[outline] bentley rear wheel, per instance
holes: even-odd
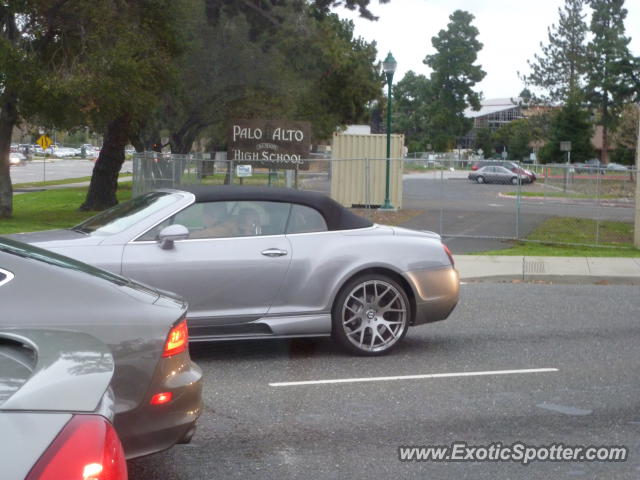
[[[333,311],[333,336],[340,344],[352,353],[371,356],[384,354],[391,350],[403,337],[408,329],[410,314],[410,304],[404,289],[392,279],[384,275],[378,274],[372,274],[359,277],[349,282],[342,290],[335,303]]]

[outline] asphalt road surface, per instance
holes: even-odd
[[[129,462],[131,480],[158,478],[166,480],[185,479],[382,478],[521,479],[579,478],[634,479],[640,478],[640,384],[637,373],[640,362],[640,298],[637,287],[482,283],[463,285],[461,304],[447,321],[412,329],[397,350],[383,358],[362,358],[345,355],[329,339],[311,340],[222,343],[197,346],[191,353],[205,374],[204,399],[206,407],[191,445],[178,445],[167,452]],[[448,445],[458,440],[476,446],[500,442],[506,446],[521,441],[533,447],[561,443],[567,446],[628,446],[629,460],[617,463],[539,462],[524,466],[518,463],[399,462],[397,447],[407,445]],[[522,369],[558,369],[533,373],[491,374],[480,376],[405,379],[276,387],[269,383],[473,372],[489,372]]]
[[[19,183],[48,181],[91,176],[95,162],[85,159],[49,159],[45,161],[39,158],[37,158],[29,162],[24,166],[12,166],[10,172],[13,185]],[[121,173],[132,172],[132,161],[126,161],[121,169]]]

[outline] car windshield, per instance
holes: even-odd
[[[104,235],[111,235],[119,233],[134,225],[143,219],[159,211],[169,205],[179,200],[178,196],[165,192],[150,192],[123,203],[115,206],[91,218],[72,228],[72,230],[87,234]]]
[[[25,243],[12,240],[4,237],[0,237],[0,251],[9,254],[21,257],[26,259],[35,260],[59,267],[75,270],[110,282],[117,285],[128,285],[130,281],[120,276],[61,255]]]

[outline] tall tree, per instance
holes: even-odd
[[[476,134],[474,140],[474,149],[478,151],[482,150],[482,154],[484,157],[491,158],[493,154],[495,149],[495,145],[492,132],[489,128],[481,128],[476,131]]]
[[[599,112],[597,123],[602,126],[602,141],[601,162],[608,163],[609,132],[616,127],[620,111],[625,104],[636,99],[638,95],[638,87],[636,83],[635,60],[628,48],[631,39],[625,35],[624,21],[627,15],[627,11],[624,7],[624,0],[590,0],[590,4],[593,10],[590,29],[593,36],[587,47],[587,73],[586,96],[591,106]]]
[[[542,133],[534,121],[527,119],[518,119],[502,126],[494,132],[493,137],[495,143],[506,147],[509,157],[516,160],[522,160],[528,158],[531,151],[530,145],[532,141],[540,139]]]
[[[472,88],[486,76],[480,65],[475,65],[478,53],[482,49],[482,45],[477,38],[479,33],[477,28],[470,23],[475,19],[473,15],[465,11],[457,10],[449,17],[450,21],[446,30],[442,30],[431,40],[436,53],[425,58],[424,63],[433,70],[430,77],[432,97],[427,109],[431,142],[435,149],[442,151],[452,148],[457,138],[466,134],[472,128],[472,121],[464,116],[464,110],[469,106],[476,110],[480,108],[480,96]]]
[[[81,44],[91,40],[85,31],[95,25],[94,13],[102,11],[99,5],[93,12],[90,8],[90,1],[64,2],[53,2],[45,0],[0,2],[0,218],[10,217],[12,213],[12,191],[9,167],[10,142],[13,129],[22,119],[34,119],[38,117],[41,123],[54,119],[61,121],[68,106],[75,102],[70,92],[74,81],[70,69],[81,53]]]
[[[396,131],[402,132],[405,136],[409,151],[414,152],[427,151],[429,142],[428,125],[428,119],[426,107],[429,102],[431,92],[429,79],[422,75],[418,75],[411,70],[393,87],[393,124]]]
[[[552,114],[546,135],[547,141],[540,151],[538,156],[541,163],[564,163],[566,154],[560,150],[560,142],[571,141],[571,162],[583,162],[593,157],[594,151],[591,141],[593,134],[593,126],[590,120],[590,115],[582,106],[581,97],[576,93],[570,97],[564,106]]]
[[[366,121],[369,115],[368,104],[380,97],[380,77],[377,66],[375,44],[354,37],[352,22],[341,20],[334,14],[324,14],[311,6],[264,2],[251,9],[240,3],[209,2],[206,16],[196,9],[184,28],[190,46],[176,62],[180,77],[176,88],[163,97],[163,107],[151,116],[162,120],[149,119],[133,141],[140,148],[156,143],[160,130],[168,131],[171,153],[185,154],[190,152],[194,142],[203,131],[216,138],[216,145],[223,145],[228,119],[235,117],[278,117],[312,121],[314,137],[318,139],[329,138],[337,125]]]
[[[95,165],[85,200],[81,206],[80,210],[102,210],[117,204],[116,196],[118,175],[125,158],[124,149],[130,138],[132,132],[158,104],[160,97],[174,82],[174,60],[182,48],[181,26],[184,12],[197,0],[130,0],[111,6],[103,21],[104,27],[110,34],[111,43],[106,47],[89,51],[85,63],[89,71],[84,87],[79,87],[83,94],[83,109],[92,125],[105,131],[103,145]]]
[[[628,104],[623,108],[616,131],[612,135],[612,143],[616,146],[612,154],[611,160],[618,163],[630,165],[635,164],[635,160],[638,137],[638,125],[640,117],[637,104]]]
[[[554,23],[548,29],[548,44],[540,43],[541,53],[534,55],[534,61],[527,61],[532,72],[521,77],[527,85],[538,87],[547,92],[545,99],[552,102],[565,102],[571,93],[581,87],[586,66],[586,36],[588,31],[584,12],[585,0],[565,0],[564,8],[558,8],[559,19],[557,27]]]

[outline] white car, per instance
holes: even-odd
[[[17,152],[11,152],[9,158],[9,162],[10,166],[22,166],[26,165],[26,156],[21,153]]]

